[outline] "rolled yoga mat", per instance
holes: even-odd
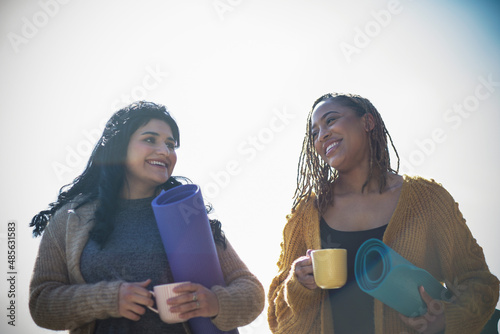
[[[423,315],[427,312],[427,307],[425,303],[422,299],[418,290],[419,286],[424,286],[426,292],[434,299],[444,300],[449,298],[447,289],[428,272],[415,266],[381,241],[377,239],[369,239],[361,245],[356,255],[354,268],[356,280],[361,290],[367,293],[402,314],[409,317],[415,317]]]
[[[188,281],[201,284],[209,289],[215,285],[225,286],[224,280],[206,210],[200,189],[196,184],[186,184],[164,191],[152,201],[152,205],[159,230],[173,276],[175,282]],[[239,333],[236,329],[228,332],[222,331],[215,327],[209,318],[199,317],[188,320],[192,331],[197,334]]]

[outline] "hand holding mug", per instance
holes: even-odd
[[[140,318],[140,316],[144,314],[146,310],[143,306],[147,306],[148,307],[153,305],[153,302],[150,296],[150,292],[145,288],[152,282],[149,278],[148,280],[142,282],[124,283],[121,284],[119,290],[119,300],[118,298],[119,313],[121,316],[134,321],[138,321]]]
[[[314,278],[313,273],[312,261],[310,256],[311,250],[308,250],[305,256],[300,257],[293,262],[292,267],[294,270],[295,275],[298,281],[305,287],[312,290],[318,287],[315,282]]]
[[[219,311],[219,305],[217,297],[212,291],[199,284],[187,282],[174,283],[161,285],[154,287],[154,292],[151,292],[156,300],[158,310],[150,307],[151,310],[159,314],[161,318],[164,322],[171,323],[183,322],[195,317],[213,317],[217,315]]]
[[[218,315],[219,311],[219,303],[217,297],[214,292],[200,284],[192,283],[187,283],[175,287],[173,291],[180,295],[167,299],[167,304],[170,305],[170,310],[176,313],[180,313],[180,317],[186,320],[196,317],[214,317]]]

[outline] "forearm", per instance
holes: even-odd
[[[453,295],[451,299],[445,303],[446,334],[464,333],[479,333],[494,311],[499,295],[499,280],[487,270],[481,271],[470,272],[452,282],[447,283],[448,288],[453,291]]]
[[[467,226],[466,222],[453,199],[450,195],[446,194],[434,205],[439,205],[440,212],[444,213],[440,224],[436,224],[432,234],[441,270],[442,279],[446,282],[447,287],[453,294],[450,300],[445,302],[446,333],[479,333],[495,309],[499,294],[499,281],[489,270],[482,249],[478,244]]]
[[[323,297],[321,289],[310,290],[303,286],[297,279],[292,269],[284,280],[277,276],[273,281],[270,287],[268,297],[269,301],[268,318],[270,327],[273,333],[306,333],[311,331],[314,326],[317,326],[320,321],[321,302]]]
[[[118,316],[118,293],[121,282],[100,282],[96,284],[86,284],[79,270],[78,254],[86,242],[90,225],[84,225],[86,229],[81,228],[79,216],[75,214],[67,215],[65,208],[59,211],[51,221],[45,231],[41,241],[30,285],[30,295],[29,306],[33,320],[40,326],[56,330],[73,329],[97,319]],[[69,219],[75,219],[72,226]],[[68,231],[67,226],[74,227]],[[81,216],[86,217],[87,213]]]
[[[260,282],[252,275],[245,274],[226,287],[216,286],[212,287],[212,291],[216,294],[219,302],[219,314],[213,319],[213,323],[221,330],[228,330],[247,325],[257,318],[264,308],[264,290]]]
[[[219,304],[219,314],[211,320],[220,330],[227,330],[246,325],[254,320],[262,311],[264,307],[265,297],[263,286],[255,276],[251,273],[233,248],[231,244],[227,241],[227,248],[218,247],[218,255],[226,287],[215,286],[211,289],[217,296]]]
[[[36,324],[42,327],[57,330],[74,329],[97,319],[102,319],[112,317],[119,317],[118,306],[118,293],[121,282],[102,282],[95,284],[78,284],[68,285],[57,282],[41,282],[33,281],[32,286],[29,305],[31,314]]]

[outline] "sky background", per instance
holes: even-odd
[[[500,6],[493,1],[409,0],[394,1],[254,0],[153,1],[3,0],[0,5],[0,130],[1,156],[0,265],[7,278],[7,223],[16,221],[16,327],[7,325],[6,308],[12,299],[7,297],[9,286],[3,277],[0,282],[1,333],[46,333],[32,322],[28,309],[28,286],[40,239],[31,238],[30,218],[54,200],[60,187],[72,181],[82,171],[106,121],[116,110],[139,98],[167,105],[181,129],[181,146],[174,174],[186,176],[201,186],[206,199],[212,203],[230,242],[267,290],[276,269],[285,217],[290,211],[296,183],[296,170],[308,112],[314,100],[327,92],[357,93],[371,100],[381,114],[401,157],[401,173],[424,176],[440,182],[455,198],[475,238],[483,248],[491,272],[500,277],[499,211],[500,167],[499,133],[500,117]],[[269,333],[265,312],[253,323],[241,329],[240,333]]]

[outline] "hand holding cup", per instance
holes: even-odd
[[[166,284],[162,286],[155,286],[154,290],[154,294],[158,306],[158,310],[151,308],[155,312],[159,313],[162,320],[168,323],[183,322],[196,317],[213,317],[217,315],[219,311],[219,305],[217,297],[212,291],[199,284],[187,282]]]
[[[312,262],[310,254],[311,250],[308,250],[306,255],[300,257],[296,259],[292,265],[293,270],[296,277],[299,283],[301,283],[305,287],[311,290],[316,289],[317,286],[314,280]]]
[[[171,311],[169,305],[167,305],[167,299],[180,295],[180,293],[174,292],[174,288],[178,286],[190,282],[179,282],[177,283],[172,283],[168,284],[158,285],[154,287],[154,291],[150,291],[156,301],[157,310],[153,307],[148,306],[148,308],[159,315],[162,321],[166,323],[176,323],[186,321],[180,317],[180,313],[175,313]]]

